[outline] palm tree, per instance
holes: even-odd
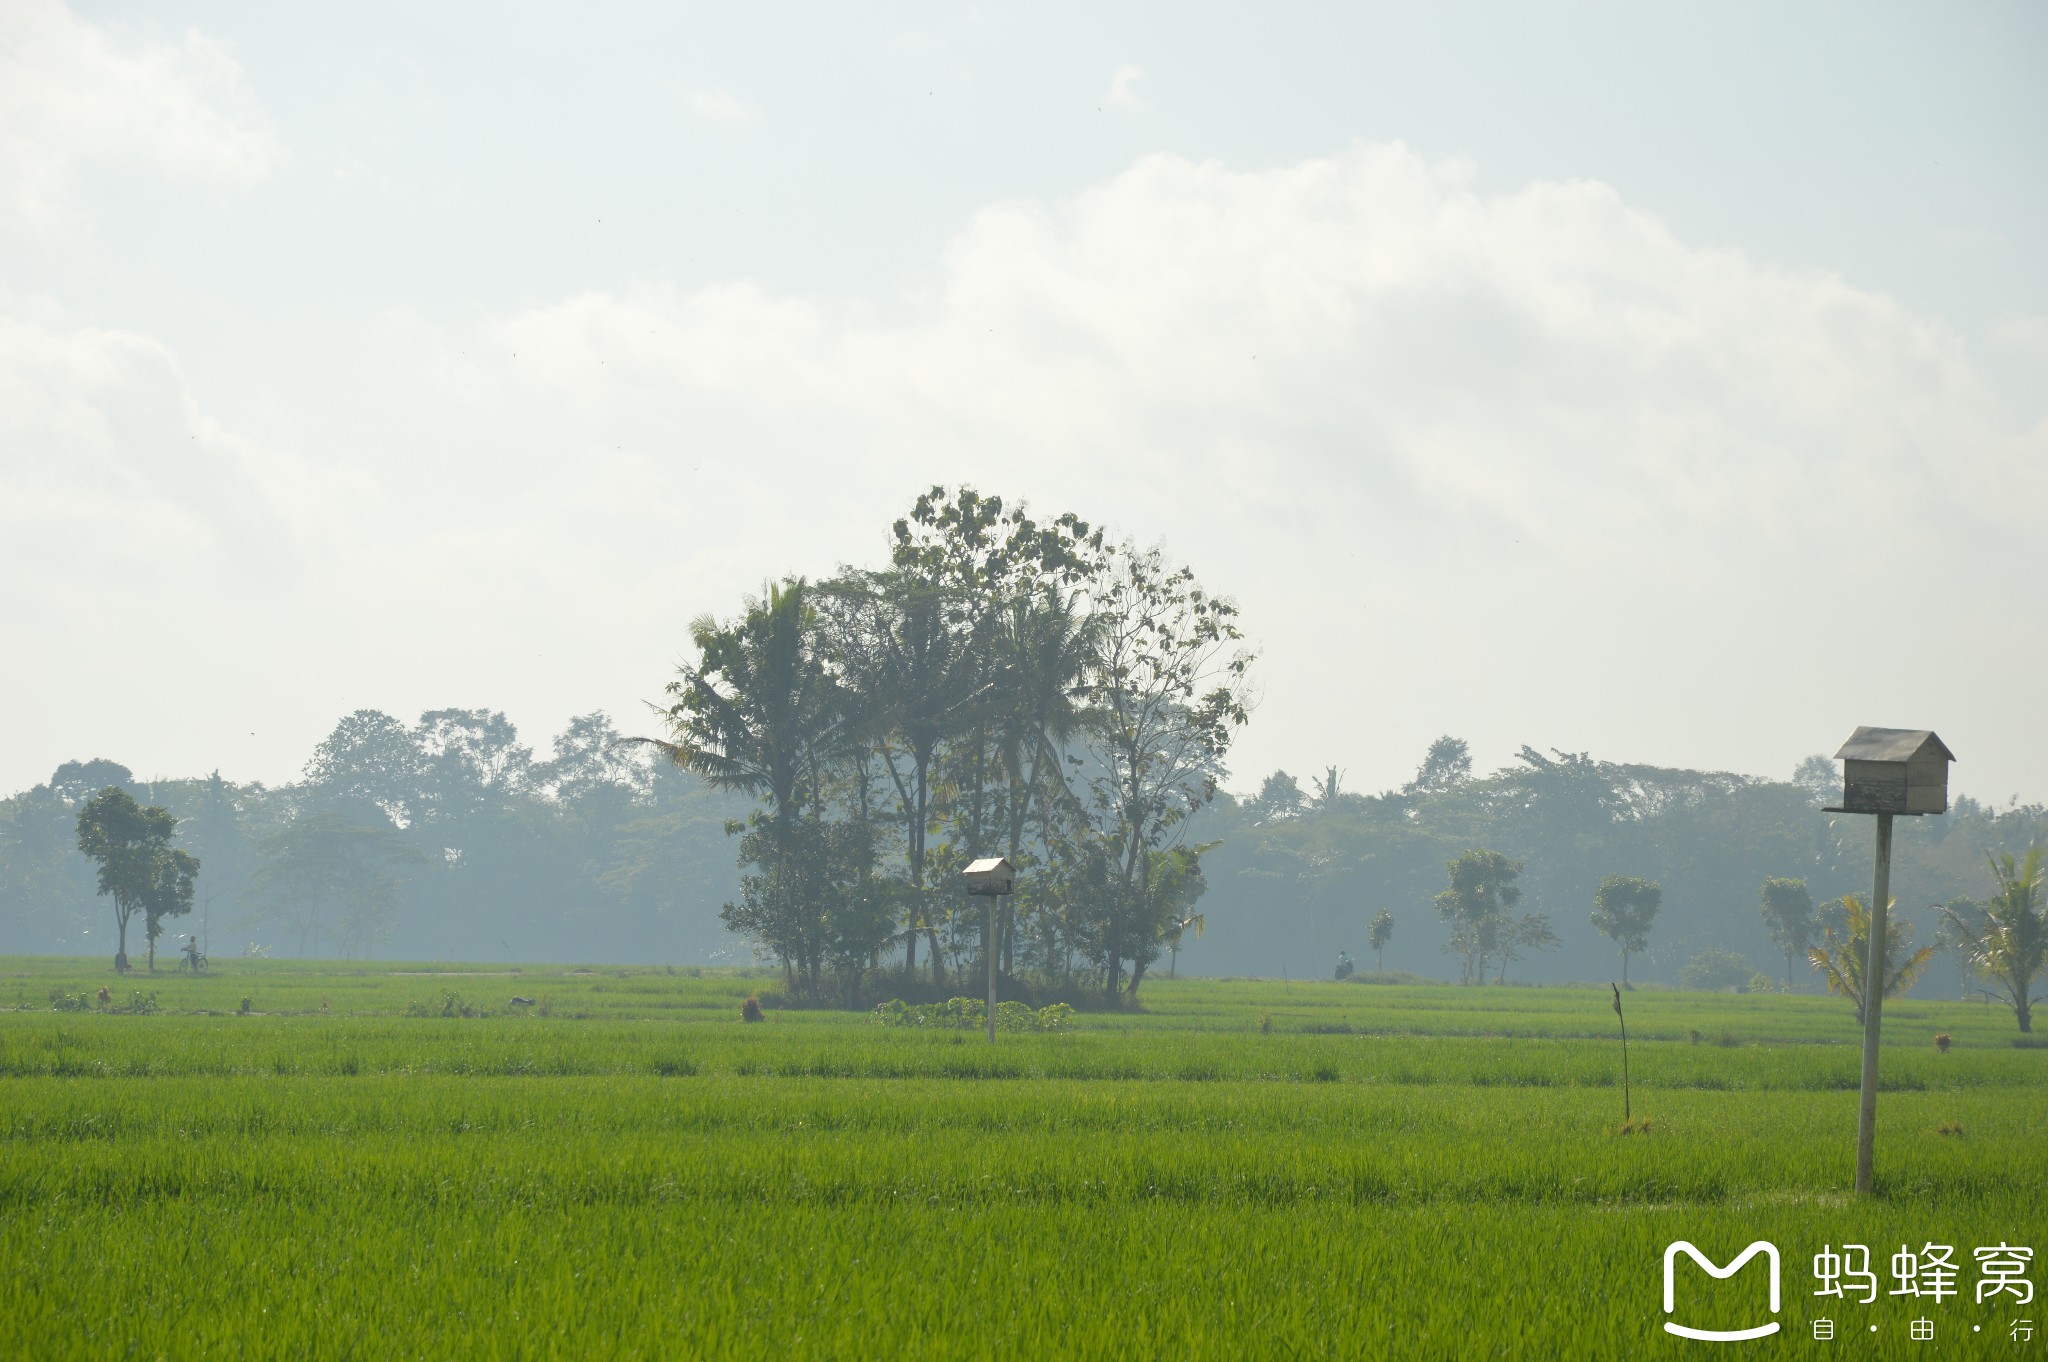
[[[1824,929],[1824,944],[1809,949],[1808,957],[1811,967],[1825,976],[1829,993],[1847,996],[1854,1002],[1859,1024],[1864,1020],[1866,971],[1869,954],[1870,914],[1861,896],[1851,893],[1840,900],[1845,929],[1839,936],[1832,925]],[[1890,998],[1907,992],[1936,952],[1932,946],[1910,951],[1914,934],[1911,925],[1893,916],[1887,934],[1883,997]],[[1901,948],[1911,952],[1901,957]]]
[[[926,888],[927,840],[934,818],[934,763],[942,744],[971,728],[978,715],[974,708],[992,691],[978,632],[958,592],[931,583],[906,570],[850,576],[831,587],[856,617],[842,632],[850,683],[867,732],[878,742],[886,771],[896,790],[904,826],[907,879],[916,892],[906,935],[906,968],[915,970],[916,934],[922,928],[931,947],[934,984],[944,985],[944,966]]]
[[[1382,909],[1370,922],[1368,932],[1368,941],[1376,956],[1376,973],[1384,977],[1384,949],[1393,934],[1394,922],[1389,911]]]
[[[1937,907],[1965,944],[1965,959],[1971,971],[1993,983],[1992,993],[2014,1009],[2020,1032],[2031,1033],[2032,988],[2037,977],[2048,969],[2048,905],[2043,898],[2043,846],[2036,845],[2017,865],[2010,854],[1988,858],[2000,888],[1979,915],[1967,915],[1946,904]]]
[[[672,736],[633,739],[661,750],[674,763],[698,773],[713,787],[767,799],[779,843],[784,843],[805,801],[814,794],[817,768],[835,747],[842,709],[838,688],[825,669],[816,644],[816,617],[803,579],[770,585],[762,597],[748,599],[742,619],[724,627],[707,615],[692,622],[689,634],[700,655],[695,666],[685,666],[666,689],[676,700],[662,712]]]
[[[1007,850],[1013,864],[1022,864],[1023,843],[1034,812],[1042,827],[1052,815],[1052,805],[1075,803],[1062,772],[1062,752],[1086,719],[1087,669],[1094,652],[1097,621],[1079,606],[1076,594],[1049,583],[1038,589],[1017,593],[1001,609],[992,637],[1000,677],[995,725],[996,755],[1009,791],[1007,814]],[[1008,969],[1014,935],[1014,907],[1006,900],[1000,934],[1004,967]]]

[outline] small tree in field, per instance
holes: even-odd
[[[1975,914],[1964,913],[1951,904],[1938,908],[1963,943],[1965,960],[1973,973],[1993,983],[1992,993],[2013,1008],[2021,1033],[2030,1033],[2033,983],[2048,969],[2048,905],[2043,896],[2043,847],[2035,846],[2018,864],[2010,854],[1990,859],[1999,887],[1997,894]]]
[[[1464,964],[1461,982],[1483,984],[1487,961],[1500,949],[1502,933],[1510,927],[1508,912],[1519,900],[1521,891],[1513,883],[1522,867],[1501,853],[1489,850],[1469,850],[1446,864],[1450,885],[1433,899],[1437,912],[1453,929],[1445,951],[1460,956]]]
[[[1622,987],[1628,988],[1628,961],[1631,955],[1646,950],[1648,935],[1661,905],[1661,886],[1654,882],[1634,876],[1608,875],[1602,879],[1597,889],[1591,919],[1594,926],[1617,944],[1622,959]]]
[[[162,917],[189,911],[198,862],[187,853],[170,848],[178,820],[163,807],[142,808],[126,791],[111,785],[81,807],[77,822],[77,843],[81,852],[97,864],[99,894],[113,899],[117,934],[116,970],[124,972],[129,968],[125,947],[127,925],[137,910],[145,912],[153,968],[154,947]]]
[[[1384,950],[1393,935],[1394,921],[1387,910],[1383,909],[1370,921],[1368,935],[1369,946],[1376,952],[1376,972],[1384,976]]]
[[[1788,986],[1792,983],[1794,962],[1810,947],[1817,924],[1814,904],[1805,880],[1773,877],[1763,881],[1760,893],[1759,910],[1774,941],[1784,953]]]
[[[1850,894],[1840,900],[1842,931],[1831,925],[1824,930],[1823,943],[1809,949],[1809,961],[1813,969],[1824,975],[1829,993],[1848,997],[1855,1005],[1859,1025],[1864,1020],[1867,965],[1869,954],[1870,914],[1861,895]],[[1889,998],[1906,993],[1936,952],[1933,946],[1912,950],[1914,932],[1911,924],[1893,916],[1886,931],[1882,997]]]

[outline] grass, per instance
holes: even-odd
[[[1851,1197],[1857,1061],[1853,1015],[1838,999],[1644,993],[1629,1000],[1636,1122],[1623,1127],[1607,998],[1594,991],[1184,981],[1148,983],[1144,1013],[1081,1015],[1072,1034],[977,1034],[883,1027],[849,1014],[777,1012],[748,1027],[738,1009],[763,976],[652,970],[484,972],[235,961],[209,976],[122,982],[160,997],[153,1015],[55,1012],[46,995],[96,991],[105,969],[78,961],[0,960],[0,1045],[0,1355],[15,1357],[1133,1356],[1655,1357],[1697,1348],[1661,1334],[1661,1249],[1686,1237],[1722,1261],[1756,1237],[1784,1251],[1786,1335],[1810,1340],[1810,1257],[1827,1243],[1864,1242],[1883,1260],[1902,1243],[2043,1244],[2048,1054],[2011,1047],[2012,1021],[1974,1005],[1911,1000],[1889,1007],[1877,1198]],[[1966,1268],[1963,1298],[1924,1308],[1888,1297],[1829,1310],[1860,1356],[1922,1357],[1905,1326],[1921,1312],[1938,1320],[1947,1356],[2010,1351],[1999,1308],[1975,1305]],[[1680,1295],[1687,1321],[1713,1328],[1753,1322],[1699,1276]],[[440,1016],[446,991],[491,1016]],[[548,1015],[506,1006],[512,994],[547,1000]]]

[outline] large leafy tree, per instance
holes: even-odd
[[[1759,911],[1773,940],[1784,954],[1788,987],[1792,981],[1794,960],[1802,957],[1809,948],[1818,925],[1813,900],[1805,879],[1773,877],[1763,881],[1760,892]]]
[[[1521,898],[1521,890],[1514,884],[1523,865],[1494,850],[1472,849],[1445,863],[1449,886],[1435,896],[1434,905],[1440,917],[1452,928],[1446,951],[1462,959],[1461,983],[1483,983],[1488,960],[1501,948],[1502,935],[1509,925],[1508,912]]]
[[[1630,957],[1647,949],[1648,938],[1662,903],[1662,889],[1659,884],[1640,877],[1612,874],[1602,878],[1595,892],[1591,921],[1596,928],[1616,944],[1622,961],[1622,987],[1629,987],[1628,962]]]
[[[1160,552],[1124,544],[1114,552],[1090,585],[1099,630],[1091,672],[1091,715],[1083,733],[1092,772],[1088,782],[1092,835],[1106,857],[1107,880],[1098,939],[1104,943],[1104,989],[1111,998],[1123,990],[1123,966],[1131,965],[1128,993],[1134,997],[1149,963],[1158,957],[1160,938],[1142,927],[1151,910],[1150,880],[1158,862],[1154,854],[1180,844],[1188,817],[1213,799],[1231,741],[1249,716],[1251,651],[1243,645],[1235,602],[1206,593],[1187,567],[1170,567]]]
[[[305,769],[305,789],[311,799],[357,822],[367,823],[378,817],[395,826],[406,827],[422,813],[424,764],[414,732],[401,721],[380,710],[361,709],[342,718],[316,748]]]
[[[1999,888],[1990,900],[1970,913],[1955,904],[1938,908],[1963,945],[1971,973],[1990,982],[1991,991],[2014,1010],[2020,1032],[2031,1033],[2034,984],[2048,969],[2048,903],[2043,894],[2044,846],[2036,845],[2017,862],[2010,853],[1989,858]]]

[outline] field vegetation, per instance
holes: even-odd
[[[2043,1237],[2048,1055],[2015,1043],[2009,1011],[1913,998],[1888,1009],[1878,1197],[1850,1197],[1857,1067],[1853,1010],[1839,999],[1642,992],[1629,998],[1636,1122],[1624,1130],[1608,999],[1597,991],[1154,980],[1143,1012],[1080,1013],[1055,1030],[1003,1034],[885,1025],[864,1014],[767,1009],[762,1025],[741,1022],[741,1003],[781,977],[749,972],[251,963],[147,980],[154,1012],[97,1006],[104,962],[0,960],[0,1157],[0,1260],[7,1268],[0,1354],[23,1357],[1080,1356],[1654,1356],[1686,1346],[1660,1333],[1662,1245],[1688,1237],[1722,1258],[1758,1237],[1785,1251],[1787,1335],[1808,1336],[1810,1256],[1825,1244],[2031,1243]],[[1873,1334],[1857,1356],[1918,1356],[1904,1329],[1920,1308],[1884,1298],[1831,1311]],[[1968,1297],[1933,1311],[1953,1341],[2005,1317]],[[1702,1291],[1685,1308],[1708,1327],[1734,1306]]]

